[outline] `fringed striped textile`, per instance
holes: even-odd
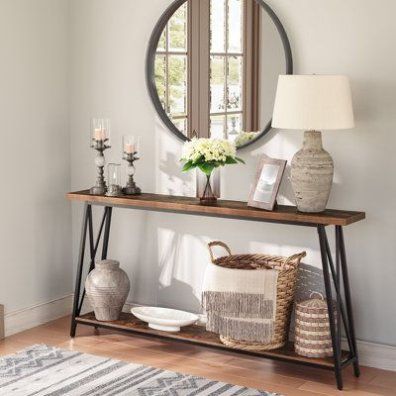
[[[205,273],[202,296],[202,305],[207,315],[207,330],[238,341],[270,343],[274,334],[274,326],[276,311],[276,303],[278,271],[265,269],[251,270],[243,270],[226,268],[209,263]]]

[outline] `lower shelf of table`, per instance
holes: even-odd
[[[309,358],[297,355],[294,351],[293,343],[288,343],[285,347],[276,350],[259,352],[254,352],[231,348],[221,343],[217,334],[206,331],[204,327],[195,325],[182,328],[181,332],[175,333],[170,333],[151,329],[144,323],[131,314],[126,313],[122,313],[119,320],[111,322],[101,322],[96,320],[94,313],[90,313],[76,318],[76,323],[102,328],[113,329],[119,331],[163,338],[183,342],[191,343],[240,353],[244,353],[265,358],[296,363],[330,369],[334,369],[334,363],[332,358]],[[347,351],[342,351],[342,364],[345,366],[352,362]]]

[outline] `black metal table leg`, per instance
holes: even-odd
[[[334,366],[338,390],[342,390],[343,388],[342,370],[341,353],[338,330],[337,323],[334,311],[333,302],[331,281],[329,267],[327,243],[327,238],[325,228],[322,224],[318,226],[321,255],[326,293],[326,297],[327,301],[331,335],[334,354]],[[341,297],[337,296],[337,301]]]
[[[81,291],[81,284],[83,268],[85,252],[85,247],[89,217],[91,205],[85,204],[84,209],[82,230],[80,244],[79,256],[77,272],[76,277],[74,297],[71,325],[70,335],[73,339],[75,336],[77,323],[76,323],[75,319],[78,315],[80,291]]]
[[[333,262],[331,250],[328,241],[327,236],[325,236],[326,242],[326,247],[329,265],[333,279],[335,291],[337,296],[336,300],[337,306],[337,328],[338,340],[340,351],[341,349],[341,340],[342,324],[344,324],[344,327],[347,338],[348,343],[350,352],[350,357],[354,357],[354,350],[351,335],[349,329],[349,319],[342,300],[340,269],[340,262],[337,262],[337,267],[335,267]],[[339,243],[336,243],[336,255],[339,260],[340,258],[340,247]],[[336,242],[338,239],[336,237]]]
[[[85,290],[82,285],[82,281],[84,266],[85,249],[86,245],[87,233],[89,238],[90,252],[90,266],[88,272],[89,273],[93,270],[95,263],[95,259],[104,227],[105,226],[102,255],[102,259],[106,259],[107,255],[112,213],[112,207],[105,207],[103,216],[96,241],[94,244],[92,206],[89,204],[85,204],[84,210],[82,231],[80,245],[79,258],[76,279],[74,298],[70,336],[75,337],[77,324],[76,319],[80,314],[86,293]],[[81,296],[81,289],[83,288],[83,292]]]
[[[110,229],[111,225],[112,213],[112,207],[107,207],[107,213],[105,229],[103,244],[102,251],[102,257],[101,255],[102,260],[108,259],[107,258],[108,249],[109,239]]]
[[[100,241],[104,226],[108,213],[108,209],[106,206],[103,216],[99,229],[95,244],[92,249],[93,241],[92,237],[90,238],[91,252],[91,261],[90,266],[88,272],[88,274],[94,269],[95,265],[95,260],[97,253]],[[85,286],[83,292],[83,293],[81,298],[79,307],[78,312],[80,315],[84,301],[86,293]],[[88,222],[89,226],[89,232],[93,235],[92,219],[91,217],[91,221]]]
[[[335,253],[336,257],[335,278],[335,282],[338,289],[338,293],[340,294],[341,288],[341,262],[340,251],[339,240],[336,233],[335,242]],[[342,351],[341,338],[342,329],[341,316],[341,309],[343,309],[341,301],[342,296],[338,299],[337,312],[337,323],[338,327],[337,330],[339,335],[339,347]],[[349,347],[351,344],[350,338],[348,338]],[[350,332],[346,329],[347,335]],[[346,323],[343,316],[343,319],[346,326]],[[328,245],[329,252],[330,249]],[[329,254],[331,255],[331,251]]]
[[[360,377],[360,371],[358,354],[355,331],[353,315],[352,301],[350,289],[348,269],[347,264],[345,244],[343,232],[343,228],[340,226],[336,226],[336,237],[338,241],[340,249],[340,257],[345,297],[346,306],[349,323],[348,324],[350,337],[352,342],[352,351],[355,359],[353,364],[354,366],[354,373],[356,377]]]

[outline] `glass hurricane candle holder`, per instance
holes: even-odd
[[[118,196],[122,194],[121,183],[121,164],[112,163],[108,163],[108,187],[106,195],[109,196],[113,197]]]
[[[134,162],[139,160],[138,154],[139,150],[140,142],[140,138],[130,135],[124,135],[123,138],[123,159],[128,162],[127,171],[127,185],[122,190],[124,194],[129,195],[141,195],[141,190],[136,184],[134,180],[135,169]]]
[[[107,191],[107,186],[104,177],[104,171],[105,163],[104,150],[111,148],[110,139],[111,134],[110,127],[110,119],[94,118],[91,120],[90,143],[90,147],[96,150],[97,154],[95,160],[95,164],[97,168],[98,173],[96,182],[95,186],[90,189],[90,193],[96,195],[104,195]]]

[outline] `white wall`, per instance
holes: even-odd
[[[70,294],[72,286],[71,267],[71,211],[63,195],[70,187],[70,140],[68,126],[68,27],[69,3],[64,0],[0,0],[0,111],[1,129],[0,158],[1,180],[0,209],[0,244],[1,248],[0,269],[0,301],[5,307],[8,314]]]
[[[362,340],[396,345],[396,314],[394,305],[396,214],[396,179],[391,175],[396,161],[394,156],[396,113],[394,94],[396,61],[390,38],[396,35],[394,19],[396,4],[393,0],[358,0],[318,2],[307,0],[268,0],[287,28],[293,48],[297,73],[346,73],[352,78],[358,127],[353,131],[324,133],[324,144],[333,155],[336,166],[336,177],[329,207],[368,211],[368,221],[348,227],[346,231],[358,337]],[[148,96],[144,80],[145,54],[152,27],[171,0],[72,0],[71,26],[72,30],[71,120],[72,156],[72,189],[88,188],[94,181],[95,171],[93,163],[94,153],[88,148],[88,127],[90,117],[103,115],[113,118],[114,149],[107,153],[108,160],[120,161],[120,141],[122,133],[134,133],[142,136],[142,159],[138,164],[137,180],[145,192],[193,194],[193,176],[181,174],[179,162],[181,143],[166,130],[156,116]],[[214,238],[226,241],[235,251],[268,252],[286,254],[306,249],[308,253],[307,263],[320,266],[315,230],[217,219],[207,219],[169,214],[154,214],[121,210],[115,210],[109,256],[119,259],[133,280],[130,299],[134,302],[160,304],[194,310],[200,309],[198,301],[203,271],[208,258],[204,243]],[[264,152],[275,157],[289,159],[301,145],[302,133],[273,131],[253,147],[241,152],[248,165],[231,167],[224,172],[223,196],[227,198],[246,199],[259,154]],[[75,205],[73,211],[74,258],[76,259],[81,220],[81,206]],[[286,179],[283,191],[289,197],[290,189]]]

